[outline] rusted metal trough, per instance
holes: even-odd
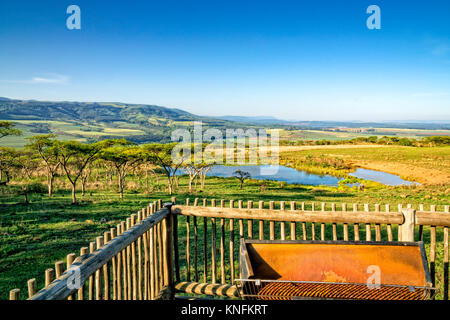
[[[421,300],[430,299],[437,291],[432,286],[424,247],[422,242],[367,242],[327,241],[265,240],[247,240],[241,239],[240,248],[240,264],[241,278],[236,282],[244,299],[279,300],[314,299],[386,300]]]

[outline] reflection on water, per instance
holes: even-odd
[[[359,168],[357,168],[355,172],[349,174],[349,175],[367,180],[375,181],[381,183],[385,185],[395,186],[404,185],[421,185],[416,182],[407,181],[400,178],[399,176],[384,172]]]
[[[338,182],[343,179],[328,175],[322,176],[305,172],[306,171],[299,171],[295,169],[283,166],[265,165],[234,166],[216,165],[211,168],[207,175],[207,176],[226,177],[232,177],[234,172],[238,170],[249,172],[253,179],[268,180],[283,181],[292,184],[317,185],[338,186]]]
[[[265,165],[251,165],[235,166],[215,165],[208,171],[207,176],[224,177],[232,177],[234,172],[238,170],[249,172],[253,179],[283,181],[290,184],[317,185],[338,186],[338,182],[342,180],[342,178],[326,175],[323,176],[306,172],[283,166]],[[399,176],[380,171],[357,168],[355,172],[348,174],[355,177],[378,182],[383,184],[392,186],[420,184],[416,182],[412,182],[401,179]],[[176,174],[186,174],[182,169]],[[359,184],[349,184],[349,186],[357,185]]]

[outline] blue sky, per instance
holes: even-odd
[[[153,104],[180,108],[200,115],[222,115],[273,116],[284,119],[301,120],[450,120],[450,1],[352,0],[242,1],[105,1],[85,1],[73,0],[37,1],[1,0],[0,5],[0,96],[25,99],[84,101],[112,101]],[[67,30],[66,25],[66,9],[71,3],[81,7],[81,30]],[[368,30],[366,7],[376,3],[381,9],[381,30]]]

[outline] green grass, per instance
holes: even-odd
[[[31,278],[36,278],[39,289],[43,286],[45,269],[53,267],[56,261],[65,259],[66,255],[72,252],[78,254],[80,247],[86,246],[97,237],[152,201],[160,198],[167,202],[170,198],[162,186],[152,185],[153,191],[148,195],[136,180],[129,179],[129,188],[122,202],[113,188],[89,186],[85,196],[78,195],[81,204],[70,206],[70,195],[69,191],[59,190],[51,200],[46,195],[32,195],[30,204],[24,205],[22,197],[4,193],[0,198],[0,275],[0,299],[6,299],[10,289],[20,288],[23,296],[26,292],[26,281]],[[346,202],[350,208],[350,203],[389,203],[393,205],[400,203],[417,205],[422,202],[427,206],[431,204],[438,204],[438,210],[443,210],[443,205],[448,204],[449,197],[445,192],[445,187],[392,187],[367,189],[360,191],[355,188],[343,187],[288,185],[282,182],[266,182],[262,188],[263,181],[253,180],[245,182],[243,190],[239,189],[237,180],[230,178],[207,178],[205,191],[198,190],[190,195],[187,191],[187,177],[181,177],[178,191],[175,195],[179,203],[185,203],[186,197],[195,198],[249,200],[257,201],[261,200],[292,201],[307,202],[307,208],[312,203],[327,202],[329,208],[331,202]],[[180,228],[180,242],[185,236]],[[236,225],[234,234],[238,235],[239,229]],[[160,183],[164,182],[164,176],[159,176]],[[427,198],[428,194],[433,194],[433,198]],[[100,223],[103,217],[107,222]]]
[[[279,133],[281,140],[295,141],[298,140],[330,140],[332,141],[347,140],[359,137],[377,136],[381,138],[383,136],[393,136],[401,138],[404,137],[416,139],[420,139],[427,136],[436,135],[442,135],[446,136],[450,135],[450,130],[431,130],[411,129],[389,128],[373,128],[373,131],[365,132],[338,131],[318,130],[285,130],[281,129]]]
[[[391,173],[400,175],[403,179],[417,181],[430,184],[441,184],[450,182],[450,147],[410,147],[394,146],[364,147],[363,146],[356,148],[340,148],[326,147],[318,149],[301,150],[285,152],[280,153],[280,163],[291,163],[298,169],[304,169],[308,170],[299,160],[308,156],[334,159],[339,158],[352,165],[359,165],[367,167],[373,166],[377,169]],[[342,175],[346,173],[345,171],[333,170],[337,172],[322,172],[331,174]],[[322,170],[321,168],[317,166],[309,170]]]

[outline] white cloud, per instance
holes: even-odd
[[[64,75],[52,74],[46,74],[48,75],[34,77],[28,80],[1,80],[4,82],[12,83],[33,84],[67,84],[69,81],[69,77]]]

